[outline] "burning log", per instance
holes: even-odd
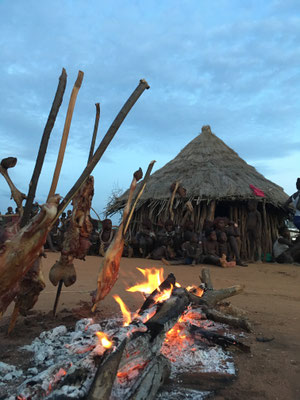
[[[134,384],[130,394],[130,396],[125,398],[132,400],[137,400],[144,399],[151,400],[156,398],[156,395],[159,389],[163,384],[166,379],[170,376],[171,368],[171,364],[169,360],[162,355],[160,355],[155,358],[149,362],[145,369],[143,374],[139,382],[135,386]],[[112,399],[118,400],[117,396],[116,398],[112,397]]]
[[[190,299],[192,303],[200,305],[205,305],[209,307],[213,307],[219,302],[227,298],[238,294],[242,292],[243,292],[245,286],[243,285],[236,285],[231,287],[218,290],[207,290],[202,297],[199,297],[191,293],[189,293]]]
[[[121,358],[127,342],[127,339],[125,338],[113,353],[112,353],[105,359],[101,365],[101,368],[98,368],[96,373],[88,395],[86,400],[109,400],[112,389],[113,384],[117,373]]]
[[[56,195],[47,203],[42,206],[40,212],[31,220],[29,224],[22,228],[12,239],[5,242],[0,252],[0,316],[4,313],[8,306],[19,291],[19,285],[22,278],[32,266],[34,262],[40,254],[42,247],[46,240],[47,235],[56,216],[60,196]]]
[[[147,298],[140,309],[139,312],[140,316],[146,309],[148,309],[157,302],[157,296],[166,290],[172,290],[175,285],[176,281],[175,277],[172,273],[168,275],[168,276],[159,286],[159,287],[152,292]]]
[[[165,338],[166,333],[172,328],[188,305],[189,299],[184,289],[175,287],[170,297],[158,306],[156,314],[145,323],[146,329],[139,329],[135,320],[129,327],[133,332],[127,342],[119,364],[117,376],[117,382],[114,384],[110,398],[105,386],[105,395],[101,394],[100,383],[105,373],[110,376],[110,370],[105,362],[98,367],[99,384],[96,378],[87,399],[92,400],[120,399],[139,399],[146,398],[150,400],[155,398],[157,391],[165,379],[169,376],[170,370],[170,362],[159,353]],[[94,389],[95,386],[99,387],[98,397],[93,397]],[[113,363],[113,370],[117,364]],[[113,383],[111,379],[109,377],[109,382]],[[163,282],[166,286],[166,281],[168,280]]]

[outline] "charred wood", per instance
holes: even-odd
[[[124,351],[126,344],[126,339],[124,339],[114,352],[110,353],[108,357],[104,361],[98,368],[96,373],[88,395],[86,400],[109,400],[116,375],[119,367],[120,361]]]
[[[213,321],[217,322],[224,323],[233,327],[236,328],[242,329],[248,332],[252,331],[251,325],[248,320],[244,317],[237,317],[224,314],[214,309],[208,308],[204,306],[203,309],[204,313],[205,313],[207,318]]]
[[[227,298],[241,293],[244,289],[244,285],[236,285],[231,287],[218,290],[207,290],[202,297],[197,296],[191,293],[188,293],[190,300],[193,304],[201,305],[205,305],[209,307],[213,307],[219,302]]]
[[[199,277],[202,283],[203,281],[204,285],[205,283],[206,289],[211,290],[213,289],[213,285],[211,280],[210,271],[208,268],[203,268],[201,272],[201,276]]]
[[[169,376],[171,371],[171,367],[170,362],[167,358],[162,355],[160,355],[153,360],[149,364],[145,369],[140,380],[135,384],[129,394],[123,400],[145,400],[143,399],[151,400],[155,399],[158,391],[161,386],[164,382]],[[118,400],[118,397],[114,398],[112,395],[112,399]]]
[[[230,346],[234,346],[240,350],[246,353],[250,353],[250,347],[246,345],[243,343],[224,335],[201,328],[197,326],[191,324],[190,327],[190,333],[194,336],[195,340],[203,341],[203,339],[204,339],[211,343],[220,345],[221,347],[226,348]]]

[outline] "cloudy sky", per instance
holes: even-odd
[[[68,81],[63,103],[53,131],[37,192],[37,201],[43,203],[47,196],[54,168],[70,94],[79,69],[84,71],[84,79],[76,104],[61,176],[57,191],[65,195],[86,165],[95,117],[95,102],[101,102],[101,115],[97,144],[101,140],[114,118],[141,78],[145,78],[151,87],[142,96],[128,116],[94,172],[96,188],[93,207],[101,214],[112,190],[128,188],[133,172],[140,166],[145,170],[152,159],[157,159],[156,169],[160,168],[173,157],[207,125],[245,160],[268,178],[280,185],[290,194],[294,192],[295,180],[299,175],[300,133],[300,2],[296,0],[246,0],[116,0],[112,1],[90,0],[0,0],[0,141],[1,157],[16,156],[19,164],[10,172],[16,185],[22,192],[27,192],[42,134],[57,86],[62,67],[66,68]],[[9,198],[9,188],[0,176],[0,211],[4,213],[8,205],[14,205]]]

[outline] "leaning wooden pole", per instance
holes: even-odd
[[[141,79],[137,87],[126,102],[120,111],[105,135],[94,154],[91,160],[88,164],[84,170],[81,175],[60,204],[58,208],[58,216],[62,213],[74,196],[91,173],[101,158],[103,154],[115,135],[124,120],[131,109],[144,91],[145,90],[151,88],[146,81],[147,80]]]
[[[88,158],[88,162],[90,162],[92,158],[94,153],[95,143],[97,135],[99,122],[100,116],[100,104],[98,103],[95,104],[96,108],[96,113],[94,127],[92,139],[90,147],[89,157]]]
[[[55,169],[51,185],[48,196],[48,201],[55,193],[59,177],[63,161],[67,142],[70,128],[74,109],[78,93],[81,86],[84,74],[81,70],[80,72],[79,70],[77,78],[72,91],[65,121],[62,137],[59,151]]]
[[[31,180],[29,185],[29,189],[23,215],[20,224],[21,227],[25,226],[29,219],[32,207],[33,202],[35,197],[36,189],[39,178],[47,149],[49,138],[56,120],[57,115],[61,106],[66,86],[67,78],[66,70],[63,68],[61,74],[59,78],[59,82],[46,125],[45,126],[38,153],[35,166]]]

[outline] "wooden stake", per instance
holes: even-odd
[[[79,70],[77,78],[72,91],[70,99],[64,126],[61,142],[58,156],[54,173],[50,189],[48,196],[48,199],[54,195],[56,190],[57,185],[61,169],[65,152],[67,142],[72,118],[75,105],[78,93],[81,86],[84,74],[81,70],[80,72]]]
[[[63,67],[62,71],[57,89],[47,121],[44,130],[40,145],[36,162],[32,177],[29,185],[29,189],[23,215],[20,224],[21,227],[25,226],[29,219],[32,207],[33,202],[35,197],[36,189],[38,181],[40,175],[44,160],[47,149],[49,139],[58,113],[62,102],[67,80],[66,70]]]
[[[89,156],[88,160],[88,164],[90,162],[93,156],[94,152],[95,143],[97,135],[99,122],[100,116],[100,104],[98,103],[95,104],[96,108],[96,114],[95,118],[94,129],[91,143]]]
[[[146,186],[147,182],[149,178],[155,162],[157,162],[154,160],[152,161],[151,161],[149,165],[144,178],[142,182],[141,183],[141,187],[134,202],[130,212],[127,218],[123,232],[123,236],[125,236],[126,233],[131,219],[136,206],[138,201],[140,198]]]
[[[172,208],[173,206],[174,200],[177,190],[179,186],[179,182],[177,181],[176,181],[174,189],[172,193],[172,195],[170,201],[169,210],[170,214],[170,218],[173,222],[174,218],[174,213]]]
[[[15,304],[14,309],[11,317],[9,326],[8,331],[8,335],[10,335],[10,334],[13,330],[19,314],[19,308],[15,302]]]

